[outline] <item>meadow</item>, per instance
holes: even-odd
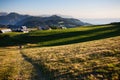
[[[42,31],[40,30],[36,31],[32,31],[28,33],[25,34],[21,33],[14,32],[10,33],[0,34],[0,46],[14,46],[23,45],[27,47],[32,47],[33,45],[33,47],[37,46],[35,47],[51,46],[55,46],[71,44],[77,43],[90,41],[93,40],[97,40],[111,37],[118,36],[120,35],[120,29],[119,25],[102,25],[100,26],[83,26],[75,28],[71,28],[60,30],[62,29],[52,30],[48,30]]]
[[[0,80],[104,80],[102,79],[109,80],[119,80],[120,78],[120,29],[119,25],[102,25],[100,26],[84,26],[75,28],[71,28],[62,30],[56,30],[36,31],[32,31],[29,33],[15,33],[17,32],[10,33],[0,34]],[[18,45],[22,45],[23,47],[21,50]]]

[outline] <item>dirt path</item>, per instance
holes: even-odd
[[[41,70],[38,64],[33,61],[32,60],[32,59],[25,55],[25,52],[24,54],[22,50],[24,49],[20,48],[22,49],[19,49],[21,57],[23,58],[23,60],[31,65],[32,65],[31,79],[32,80],[47,80],[42,74]],[[19,63],[22,65],[23,65],[23,63]],[[28,68],[30,66],[25,66]]]
[[[20,52],[16,46],[14,47],[10,47],[0,48],[0,80],[30,80],[31,78],[31,74],[33,69],[31,68],[33,68],[31,64],[29,62],[25,61],[21,54],[20,53]]]
[[[31,59],[22,52],[22,49],[19,48],[15,46],[16,47],[6,47],[0,48],[0,80],[48,80],[46,79],[42,76],[42,75],[41,71],[38,65],[31,60],[33,59]]]

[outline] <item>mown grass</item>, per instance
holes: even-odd
[[[102,39],[111,37],[118,36],[120,35],[120,27],[117,25],[102,25],[100,26],[86,26],[75,28],[71,28],[62,30],[58,29],[59,30],[54,30],[38,31],[33,31],[29,33],[25,34],[18,34],[14,33],[10,34],[0,34],[0,46],[5,46],[22,45],[26,45],[26,47],[33,47],[37,46],[35,47],[51,46],[56,46],[61,45],[72,44],[76,43],[89,41],[94,40]]]
[[[45,76],[49,79],[48,80],[86,80],[104,80],[102,79],[111,80],[119,80],[120,78],[120,41],[120,37],[115,37],[113,38],[112,38],[100,40],[86,42],[75,44],[63,46],[53,47],[37,48],[25,49],[23,50],[24,56],[30,60],[30,62],[32,62],[38,66],[44,75]]]

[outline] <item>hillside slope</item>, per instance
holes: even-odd
[[[17,47],[16,46],[12,47],[0,47],[0,61],[1,59],[0,66],[0,79],[3,80],[19,79],[30,80],[104,80],[102,79],[109,80],[119,80],[120,78],[120,36],[116,37],[113,37],[105,39],[98,40],[85,42],[75,44],[60,46],[53,47],[33,48],[21,49],[21,50]]]

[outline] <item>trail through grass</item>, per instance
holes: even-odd
[[[33,64],[32,64],[27,60],[26,59],[25,55],[24,57],[22,51],[17,48],[19,47],[14,46],[16,47],[12,47],[0,48],[0,80],[44,80],[44,78],[42,76],[38,75],[36,75],[36,71],[37,71]],[[40,72],[39,73],[40,75]]]
[[[31,59],[31,61],[32,61],[37,64],[42,71],[43,74],[49,78],[48,80],[82,80],[80,79],[87,80],[99,80],[103,79],[110,80],[119,80],[120,78],[120,41],[120,37],[114,37],[116,38],[112,38],[87,42],[76,44],[64,46],[52,47],[38,48],[24,49],[24,52],[27,57]]]

